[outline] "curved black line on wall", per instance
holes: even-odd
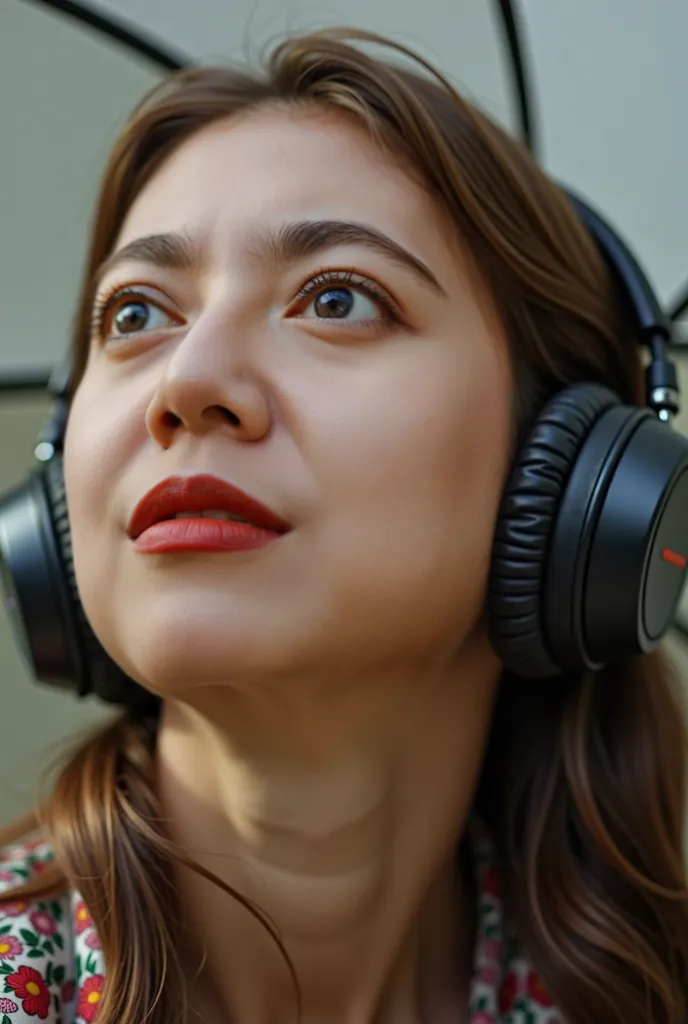
[[[87,6],[74,0],[24,0],[24,2],[46,7],[76,20],[128,48],[166,70],[177,70],[191,62],[188,57],[153,40],[130,25],[95,11]]]
[[[166,71],[177,71],[191,62],[189,57],[163,45],[125,23],[95,11],[76,0],[23,0],[23,2],[43,7],[77,21],[132,52]],[[0,393],[7,396],[46,391],[52,372],[52,368],[36,369],[16,372],[7,371],[0,373]]]
[[[512,81],[517,101],[517,109],[521,133],[524,141],[533,155],[538,157],[540,153],[538,133],[535,122],[534,77],[531,66],[527,58],[527,50],[516,4],[508,0],[495,0],[494,6],[503,30],[511,67]]]
[[[23,2],[45,7],[82,23],[167,71],[177,70],[192,62],[190,58],[153,40],[130,25],[95,11],[77,0],[25,0]],[[532,67],[528,63],[517,4],[510,0],[494,0],[494,8],[503,33],[510,64],[521,134],[530,151],[537,157],[539,153],[539,141],[535,121],[535,106]],[[0,374],[0,392],[35,391],[47,387],[50,372],[32,371],[22,374]],[[685,293],[673,306],[670,312],[671,319],[678,319],[688,308],[688,285]],[[684,355],[688,350],[686,346],[673,344],[674,350]]]

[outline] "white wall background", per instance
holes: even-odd
[[[544,163],[554,174],[594,200],[634,243],[662,295],[669,299],[688,276],[688,134],[686,126],[688,3],[682,0],[520,0],[534,68]],[[63,352],[83,255],[83,245],[98,175],[113,137],[133,103],[154,81],[157,73],[70,22],[24,0],[0,1],[0,370],[50,364]],[[420,49],[507,127],[515,127],[507,68],[489,0],[162,0],[92,0],[92,6],[124,18],[201,60],[251,57],[267,39],[288,31],[342,22],[379,31]],[[0,614],[0,822],[27,805],[43,754],[55,743],[101,718],[102,710],[32,686],[13,646],[6,620]],[[19,479],[30,465],[33,439],[45,409],[43,400],[0,399],[0,491]],[[685,392],[688,396],[688,366],[684,365]]]

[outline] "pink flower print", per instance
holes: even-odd
[[[40,836],[28,841],[23,845],[23,849],[27,854],[32,852],[39,848],[45,844],[45,839]]]
[[[23,900],[6,903],[0,903],[0,913],[13,918],[19,917],[26,913],[29,907],[28,902]]]
[[[503,949],[502,944],[499,940],[493,939],[488,939],[483,942],[481,946],[481,952],[484,959],[491,960],[497,962],[501,961]]]
[[[21,954],[23,950],[22,944],[12,935],[4,935],[0,937],[0,960],[4,959],[9,960],[14,959],[14,957]]]
[[[470,1024],[495,1024],[495,1017],[491,1014],[485,1011],[481,1011],[471,1017]]]
[[[482,983],[490,986],[494,986],[498,978],[498,972],[496,967],[492,964],[482,964],[478,970],[478,978]]]
[[[30,920],[35,931],[44,936],[52,936],[56,930],[56,925],[51,915],[44,911],[35,911],[30,914]]]
[[[8,998],[0,998],[0,1012],[7,1014],[15,1013],[19,1008],[17,1003],[12,1000]]]
[[[12,883],[15,881],[15,877],[13,873],[8,871],[0,871],[0,883]]]
[[[98,935],[94,929],[87,936],[85,940],[86,944],[90,949],[94,950],[98,950],[103,949]]]

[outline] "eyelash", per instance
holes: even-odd
[[[347,270],[323,270],[308,279],[298,291],[295,297],[297,299],[309,297],[329,285],[343,285],[350,286],[362,292],[381,306],[384,310],[390,322],[399,323],[403,320],[400,308],[390,295],[373,280],[357,273],[354,269]]]
[[[91,322],[91,335],[101,341],[107,340],[104,334],[104,327],[106,315],[116,304],[115,300],[123,298],[140,299],[164,308],[161,304],[157,302],[141,288],[134,286],[128,286],[113,285],[102,296],[98,297],[94,303]]]
[[[346,285],[358,290],[366,295],[382,307],[389,322],[398,324],[402,322],[402,314],[398,305],[386,291],[369,278],[359,274],[353,269],[346,270],[323,270],[311,277],[300,287],[295,296],[295,300],[306,298],[331,285]],[[114,285],[95,301],[91,321],[91,333],[98,340],[105,341],[104,328],[106,316],[115,306],[117,301],[124,298],[145,300],[163,309],[165,308],[139,287]]]

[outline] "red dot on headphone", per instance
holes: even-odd
[[[686,568],[687,558],[669,548],[665,547],[662,550],[662,559],[668,563],[676,566],[680,568]]]

